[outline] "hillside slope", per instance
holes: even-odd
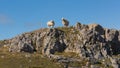
[[[102,65],[102,68],[108,68],[112,67],[115,68],[119,68],[120,66],[120,60],[119,56],[120,52],[120,31],[117,30],[104,28],[98,24],[92,24],[86,25],[78,23],[75,26],[67,27],[49,28],[45,28],[30,32],[19,35],[11,39],[2,41],[1,40],[0,45],[8,48],[9,52],[13,53],[20,52],[37,53],[41,55],[45,56],[51,59],[51,58],[56,60],[57,62],[61,63],[65,63],[64,67],[68,68],[81,67],[85,68],[90,66],[92,68],[100,68]]]

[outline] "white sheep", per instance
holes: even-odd
[[[69,25],[69,21],[63,18],[62,19],[62,24],[67,27]]]
[[[51,20],[47,22],[47,26],[52,28],[52,26],[53,28],[55,24],[53,20]]]

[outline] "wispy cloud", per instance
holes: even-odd
[[[9,24],[13,23],[13,21],[8,15],[0,14],[0,24]]]

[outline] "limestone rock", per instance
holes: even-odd
[[[120,66],[118,63],[117,59],[111,57],[110,59],[112,64],[113,68],[119,68]]]
[[[119,34],[117,30],[110,29],[106,29],[105,32],[105,36],[107,41],[114,41],[112,42],[117,41],[118,41],[118,36]]]
[[[98,24],[89,24],[88,27],[89,25],[89,30],[94,30],[101,34],[104,34],[104,30],[102,26]]]
[[[75,26],[76,29],[80,29],[81,27],[81,23],[79,22],[77,22]]]

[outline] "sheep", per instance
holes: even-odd
[[[62,19],[62,23],[66,28],[69,24],[69,21],[63,18]]]
[[[53,20],[51,20],[47,22],[47,26],[52,28],[52,26],[53,28],[55,24]]]

